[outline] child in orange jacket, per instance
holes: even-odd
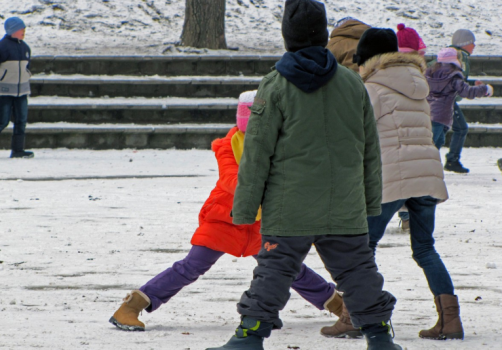
[[[252,104],[257,90],[242,93],[239,98],[237,113],[237,126],[232,128],[224,138],[213,141],[212,147],[218,163],[219,177],[215,187],[201,209],[199,216],[199,226],[191,239],[192,247],[185,259],[175,262],[172,266],[149,281],[138,290],[134,290],[124,298],[124,302],[111,318],[110,322],[122,330],[133,331],[145,331],[145,324],[137,319],[141,310],[152,312],[168,301],[184,287],[194,282],[212,267],[220,257],[226,253],[239,257],[256,256],[261,248],[260,226],[261,212],[257,214],[256,222],[251,225],[234,225],[230,216],[237,180],[238,168],[244,145],[244,135],[250,114],[249,108]],[[300,272],[292,286],[302,297],[321,310],[325,309],[339,316],[342,310],[341,298],[335,290],[335,285],[326,281],[304,264]]]

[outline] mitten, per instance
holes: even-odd
[[[486,97],[490,97],[493,96],[494,91],[492,86],[488,84],[486,85],[487,87],[487,93],[485,95]]]

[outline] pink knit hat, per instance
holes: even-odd
[[[416,30],[412,28],[407,27],[402,23],[397,26],[398,31],[397,34],[399,50],[401,52],[409,52],[414,51],[425,52],[426,46],[422,39],[416,31]]]
[[[450,63],[462,68],[462,66],[459,60],[458,59],[458,53],[456,49],[452,48],[444,48],[439,51],[439,52],[437,56],[437,62],[444,63]]]
[[[240,94],[238,102],[236,120],[237,118],[237,127],[241,132],[245,133],[251,112],[249,108],[252,106],[257,92],[257,89],[252,91],[247,91]]]

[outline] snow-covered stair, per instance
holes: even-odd
[[[219,97],[238,97],[240,93],[244,91],[257,89],[262,77],[258,76],[179,76],[175,77],[169,76],[140,76],[104,75],[80,75],[39,74],[32,77],[31,82],[32,96],[49,96],[53,95],[71,97],[133,97],[137,96],[146,97],[192,97],[196,98]]]

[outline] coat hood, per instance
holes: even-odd
[[[441,64],[441,66],[435,69],[435,67],[429,67],[425,74],[430,86],[431,92],[439,92],[444,90],[448,85],[451,81],[453,77],[458,76],[463,80],[463,76],[460,69],[451,64]]]
[[[337,63],[335,58],[331,52],[323,47],[315,46],[293,52],[288,52],[284,54],[280,61],[276,62],[276,69],[284,78],[306,93],[314,92],[326,84],[334,75],[337,69]]]
[[[366,30],[371,27],[364,23],[357,20],[349,20],[344,23],[338,27],[337,27],[331,32],[330,37],[331,38],[339,37],[355,39],[359,40],[362,35]]]
[[[426,70],[426,64],[424,58],[417,54],[411,53],[406,53],[394,52],[376,56],[368,60],[364,66],[364,71],[361,75],[364,83],[373,83],[385,86],[402,94],[411,99],[418,100],[425,99],[429,93],[429,87],[424,74]]]
[[[231,128],[225,137],[216,139],[211,143],[211,148],[216,154],[223,147],[225,147],[232,142],[231,141],[231,140],[234,134],[238,131],[239,131],[238,127],[234,126],[236,127]]]

